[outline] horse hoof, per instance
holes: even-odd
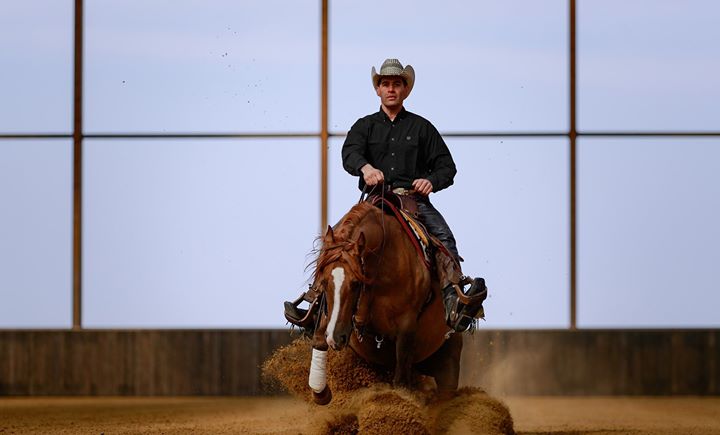
[[[314,402],[319,405],[326,405],[332,400],[332,396],[331,389],[327,385],[322,392],[318,393],[314,391],[312,393]]]

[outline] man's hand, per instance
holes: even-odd
[[[427,197],[433,190],[433,185],[429,180],[425,179],[417,179],[413,181],[412,185],[415,191]]]
[[[365,164],[361,169],[362,174],[366,185],[370,186],[374,186],[380,183],[384,182],[384,176],[383,172],[373,167],[369,164]]]

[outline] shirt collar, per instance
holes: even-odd
[[[377,114],[378,117],[383,120],[388,122],[392,122],[387,115],[382,109],[382,107],[380,107],[379,111]],[[396,121],[399,119],[404,119],[407,115],[408,112],[406,110],[403,106],[398,114],[395,119]]]

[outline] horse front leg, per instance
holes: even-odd
[[[311,388],[314,402],[320,405],[327,405],[332,399],[331,389],[327,384],[327,376],[326,369],[328,345],[325,335],[327,326],[327,319],[325,315],[322,315],[320,326],[314,331],[312,343],[312,357],[308,384]]]
[[[398,333],[396,341],[396,363],[393,384],[394,387],[410,387],[412,382],[412,372],[413,352],[415,337],[415,331],[407,332],[408,331]]]
[[[429,370],[430,375],[434,377],[437,385],[437,396],[438,400],[445,400],[454,397],[457,391],[459,381],[461,352],[463,347],[463,339],[462,334],[456,333],[450,336],[441,347],[438,351],[425,361],[424,364]]]

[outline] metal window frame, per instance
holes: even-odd
[[[261,138],[320,138],[320,227],[323,232],[328,224],[328,142],[330,137],[344,137],[345,133],[329,132],[329,64],[328,60],[329,42],[329,0],[321,0],[321,26],[320,46],[321,54],[320,77],[320,112],[321,124],[318,132],[286,133],[282,132],[256,133],[247,132],[215,134],[209,133],[83,134],[83,86],[84,0],[75,0],[74,27],[73,129],[71,134],[38,134],[28,133],[0,134],[0,140],[11,139],[73,139],[73,243],[72,330],[82,330],[82,257],[83,143],[84,139],[194,139]],[[496,132],[482,131],[441,133],[445,137],[483,138],[522,137],[552,137],[569,139],[569,263],[570,275],[569,280],[570,298],[569,329],[577,330],[577,137],[720,137],[720,131],[577,131],[577,89],[576,26],[577,0],[568,0],[569,18],[568,22],[569,32],[569,131],[529,132]]]

